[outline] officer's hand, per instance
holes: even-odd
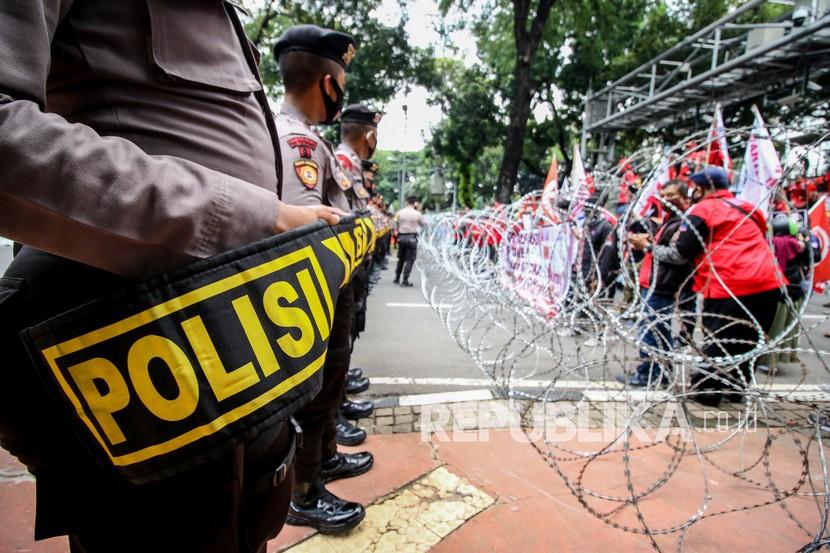
[[[316,206],[310,207],[291,205],[279,200],[279,212],[278,219],[274,228],[275,233],[283,232],[309,224],[321,219],[325,220],[330,225],[338,223],[341,216],[347,214],[338,209],[325,206]]]

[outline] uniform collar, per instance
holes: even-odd
[[[339,148],[353,158],[360,160],[358,159],[360,159],[356,152],[355,151],[349,144],[345,142],[341,142],[339,146]]]
[[[306,116],[306,115],[297,108],[291,104],[287,102],[283,102],[280,107],[280,114],[285,115],[292,117],[301,121],[307,125],[311,126],[313,124]]]

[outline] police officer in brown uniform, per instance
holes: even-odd
[[[337,159],[342,169],[350,178],[355,196],[354,211],[367,211],[371,195],[365,185],[362,161],[373,156],[377,146],[377,126],[382,118],[382,113],[372,110],[361,104],[347,106],[341,117],[341,142],[335,150]],[[370,402],[349,400],[344,394],[343,401],[338,410],[337,425],[337,442],[342,445],[355,446],[366,440],[366,432],[349,422],[349,418],[354,420],[371,416],[375,406]],[[368,294],[371,259],[367,259],[357,271],[353,278],[353,285],[355,304],[352,334],[353,343],[365,328],[366,314],[366,303]],[[355,368],[347,373],[345,392],[351,394],[361,393],[369,388],[369,379],[363,376],[363,370]]]
[[[349,35],[310,25],[298,25],[285,31],[275,45],[274,56],[278,60],[285,93],[285,101],[277,117],[277,127],[282,148],[283,196],[286,202],[309,206],[324,204],[351,211],[356,202],[351,182],[338,165],[332,147],[310,126],[317,123],[332,124],[340,116],[346,79],[346,69],[355,53],[355,42]],[[360,475],[372,468],[373,456],[367,452],[348,454],[337,451],[335,423],[336,410],[342,398],[349,361],[354,298],[351,285],[342,289],[337,301],[327,355],[324,366],[323,387],[319,394],[295,415],[303,430],[303,446],[298,455],[295,468],[295,488],[288,517],[288,524],[313,526],[323,533],[340,533],[355,527],[365,516],[363,505],[340,499],[323,487],[326,481]]]
[[[127,483],[97,464],[74,433],[70,421],[50,398],[21,342],[18,331],[129,284],[133,279],[147,277],[324,217],[332,223],[338,220],[329,207],[295,207],[279,202],[279,143],[256,68],[257,54],[245,37],[235,9],[230,2],[196,0],[121,2],[106,0],[4,0],[0,5],[0,154],[5,167],[0,179],[0,233],[25,245],[0,281],[0,346],[4,384],[0,388],[0,442],[35,474],[37,495],[36,539],[68,534],[72,552],[152,551],[229,552],[265,551],[265,542],[280,530],[289,504],[291,472],[275,471],[285,460],[293,440],[286,420],[271,424],[252,439],[183,472],[145,485]]]
[[[377,126],[382,118],[382,113],[372,110],[361,104],[355,104],[347,107],[343,112],[341,119],[341,142],[337,147],[335,152],[338,161],[352,182],[356,198],[355,210],[367,210],[370,195],[364,184],[363,171],[361,161],[370,159],[374,155],[377,145]]]

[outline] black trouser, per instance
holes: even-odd
[[[295,465],[295,478],[297,483],[317,483],[320,479],[322,461],[335,455],[337,451],[336,438],[336,411],[342,400],[346,375],[350,361],[350,346],[354,304],[352,284],[340,291],[335,309],[334,318],[325,361],[322,388],[317,396],[294,414],[303,431],[303,448],[299,451]]]
[[[400,234],[398,237],[398,260],[395,273],[395,279],[399,280],[403,272],[403,282],[408,282],[411,272],[413,264],[416,258],[418,238],[416,234]]]
[[[703,352],[708,357],[734,356],[753,350],[758,340],[757,326],[749,320],[746,311],[750,312],[766,334],[771,328],[780,294],[778,289],[756,294],[738,297],[739,302],[732,298],[704,300],[702,323],[706,345]],[[741,391],[750,382],[752,373],[749,360],[737,366],[726,369],[709,368],[706,373],[699,372],[692,375],[692,384],[695,391],[711,390],[716,391]],[[720,400],[720,393],[706,394],[714,400]]]
[[[353,299],[354,303],[353,314],[353,321],[351,331],[351,349],[353,349],[354,343],[360,333],[365,331],[367,302],[370,282],[369,281],[372,268],[372,259],[365,262],[358,268],[353,277],[351,285],[353,290]]]
[[[68,418],[43,385],[18,336],[20,330],[124,286],[129,281],[99,270],[24,247],[0,281],[0,379],[0,444],[27,465],[36,478],[37,510],[35,534],[36,540],[69,533],[73,552],[97,553],[158,551],[162,552],[245,553],[264,550],[266,541],[276,536],[285,521],[292,485],[290,474],[280,485],[257,494],[246,494],[246,481],[274,472],[289,449],[291,437],[288,425],[280,421],[262,432],[259,437],[228,450],[218,458],[159,481],[141,486],[130,485],[99,465],[76,436]]]

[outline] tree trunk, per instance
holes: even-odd
[[[499,202],[509,203],[517,178],[523,152],[523,146],[530,110],[531,101],[537,85],[533,82],[532,67],[550,11],[555,0],[540,0],[535,14],[530,14],[530,0],[513,0],[514,14],[514,37],[516,48],[516,64],[514,70],[514,93],[511,101],[510,114],[504,151],[497,184],[496,197]]]
[[[530,106],[533,93],[532,86],[530,65],[519,61],[514,72],[515,84],[511,107],[503,158],[501,164],[496,194],[497,200],[502,203],[510,203],[523,154],[523,146],[530,110]]]

